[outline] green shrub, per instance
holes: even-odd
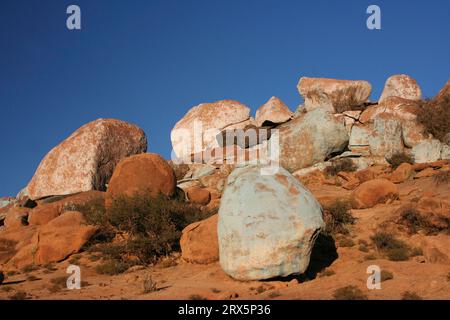
[[[161,195],[153,198],[148,192],[143,192],[127,197],[123,196],[113,199],[107,209],[97,205],[79,208],[79,211],[83,212],[89,224],[98,225],[100,230],[87,246],[91,252],[100,252],[108,259],[112,260],[98,267],[98,273],[116,274],[124,271],[136,263],[147,264],[155,262],[159,257],[168,255],[173,251],[178,251],[181,232],[188,224],[210,217],[211,212],[202,210],[197,207],[182,200],[169,198]],[[126,241],[110,243],[117,233],[125,235]]]
[[[324,173],[328,176],[335,176],[340,172],[353,172],[357,170],[356,166],[351,159],[347,158],[341,158],[339,159],[331,161],[331,165],[326,167],[324,171]]]
[[[401,153],[396,153],[391,155],[387,160],[393,169],[395,169],[403,163],[415,164],[414,163],[414,161],[412,157],[403,152],[399,152]]]
[[[385,232],[376,232],[371,238],[375,245],[377,249],[384,253],[387,258],[392,261],[403,261],[407,260],[410,256],[410,249],[406,243]]]
[[[355,286],[350,285],[352,286],[348,286],[337,289],[334,293],[333,296],[335,300],[367,300],[368,298],[360,289]]]
[[[354,224],[355,220],[350,211],[351,207],[350,203],[343,201],[338,200],[329,206],[325,208],[324,212],[325,224],[326,222],[325,233],[328,234],[339,234],[337,233],[345,234],[349,234],[348,227],[349,225]]]

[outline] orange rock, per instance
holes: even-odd
[[[207,189],[198,187],[192,187],[188,189],[187,190],[186,192],[189,202],[201,205],[206,205],[210,202],[211,198],[211,194],[210,193]]]
[[[380,175],[383,171],[382,167],[380,166],[373,166],[375,167],[370,167],[356,172],[355,175],[359,180],[362,183],[374,179]]]
[[[38,206],[31,210],[29,216],[28,221],[30,225],[43,225],[49,222],[57,217],[64,211],[76,210],[78,206],[91,205],[99,205],[103,206],[105,201],[105,192],[97,191],[93,190],[65,197],[62,199],[52,202],[48,203],[49,199],[40,202]]]
[[[49,263],[62,261],[72,254],[79,252],[83,245],[95,234],[97,227],[86,224],[82,213],[67,211],[43,226],[28,226],[21,229],[8,231],[0,234],[0,245],[5,242],[10,244],[7,256],[0,255],[0,263],[3,263],[10,267],[19,268],[32,264],[43,265]]]
[[[287,121],[292,118],[293,113],[289,109],[280,99],[276,97],[272,97],[263,105],[256,111],[256,115],[255,119],[257,126],[261,127],[267,121],[270,123],[276,124],[283,123]]]
[[[27,225],[29,225],[28,224],[27,220],[30,209],[26,208],[18,207],[13,207],[8,210],[4,222],[5,228],[10,229],[14,229],[21,228]]]
[[[409,179],[414,172],[414,169],[412,165],[408,163],[403,163],[395,169],[389,177],[389,180],[393,182],[394,183],[401,183]]]
[[[122,160],[117,166],[110,181],[107,191],[107,197],[106,202],[107,206],[113,198],[119,196],[131,196],[138,192],[148,192],[154,196],[161,194],[169,196],[173,194],[176,188],[176,180],[174,172],[172,168],[160,155],[154,154],[139,154]]]
[[[363,183],[357,188],[353,191],[352,196],[352,204],[353,208],[357,209],[361,209],[370,208],[377,204],[382,203],[397,198],[399,193],[397,186],[390,181],[386,179],[375,179]]]
[[[182,258],[187,261],[192,263],[205,264],[218,261],[219,257],[218,241],[217,228],[218,216],[217,214],[205,220],[191,224],[182,231],[182,236],[180,242],[182,253]]]

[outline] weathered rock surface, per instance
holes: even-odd
[[[381,114],[374,120],[372,133],[368,136],[370,151],[372,155],[377,156],[384,156],[388,158],[393,154],[399,153],[403,152],[402,127],[400,121],[391,116],[387,114]]]
[[[268,101],[257,110],[255,119],[257,127],[262,127],[266,121],[270,124],[278,124],[283,123],[287,121],[293,117],[293,113],[289,109],[279,98],[275,97],[271,97]]]
[[[182,258],[187,261],[192,263],[205,264],[211,263],[219,260],[218,236],[217,231],[218,215],[216,214],[207,219],[188,225],[182,232],[180,243],[182,254]]]
[[[306,110],[310,111],[316,108],[323,108],[334,113],[341,113],[345,111],[364,104],[370,96],[371,90],[371,86],[369,82],[359,80],[355,81],[351,80],[344,80],[321,78],[312,78],[302,77],[299,81],[297,88],[300,94],[305,100],[305,106]]]
[[[387,98],[393,96],[411,100],[420,100],[422,96],[421,90],[419,86],[415,80],[409,76],[404,74],[400,75],[394,75],[388,78],[386,82],[381,96],[378,103],[383,102]]]
[[[125,159],[120,162],[115,169],[108,186],[107,195],[107,204],[112,199],[119,196],[132,196],[136,193],[143,192],[147,192],[153,196],[161,194],[169,196],[175,192],[176,184],[176,178],[172,168],[159,154],[150,154],[146,153],[132,156]]]
[[[204,103],[190,109],[186,115],[179,121],[176,124],[172,130],[171,135],[172,146],[176,156],[181,159],[189,158],[193,154],[201,152],[209,148],[214,148],[218,147],[216,139],[217,134],[228,127],[234,125],[236,129],[240,123],[242,128],[249,124],[248,121],[250,118],[250,109],[246,106],[236,101],[230,100],[223,100],[212,103]]]
[[[99,119],[81,127],[59,145],[54,148],[44,157],[30,182],[28,186],[29,197],[33,200],[49,196],[73,194],[79,192],[94,190],[105,190],[105,186],[108,182],[116,165],[121,159],[134,154],[145,152],[147,147],[147,140],[144,132],[136,126],[123,121],[112,119]]]
[[[442,145],[440,141],[436,139],[428,139],[424,140],[412,148],[411,152],[414,159],[415,163],[423,163],[438,161],[441,157]]]
[[[97,227],[86,225],[83,214],[79,212],[65,212],[58,217],[54,219],[44,226],[31,226],[23,227],[19,232],[12,230],[0,233],[0,247],[8,243],[8,248],[0,256],[0,262],[12,267],[19,268],[33,264],[42,265],[49,263],[61,261],[80,250],[83,245],[93,236],[97,229]]]
[[[348,144],[349,138],[342,117],[338,117],[322,109],[316,109],[277,127],[278,132],[273,133],[268,145],[279,143],[281,166],[291,172],[308,167],[316,163],[323,161],[333,153],[343,151]],[[274,139],[276,134],[278,139]]]
[[[228,178],[219,209],[218,235],[219,239],[220,265],[225,272],[234,278],[240,280],[255,280],[303,273],[308,266],[312,248],[316,238],[324,224],[322,217],[322,208],[311,193],[306,189],[290,174],[282,167],[276,175],[261,175],[261,166],[246,166],[234,170]]]
[[[206,205],[210,202],[211,198],[211,194],[210,193],[207,189],[193,186],[187,189],[186,193],[188,200],[192,203],[198,204],[201,205]]]
[[[353,208],[358,209],[364,209],[373,207],[377,204],[386,202],[388,200],[392,200],[397,198],[399,193],[398,189],[396,185],[390,181],[386,179],[374,179],[363,183],[353,191],[352,196],[352,204]]]

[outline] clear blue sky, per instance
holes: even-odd
[[[193,105],[228,98],[240,101],[252,108],[253,112],[271,96],[279,96],[293,111],[302,100],[296,90],[297,80],[302,76],[369,80],[373,87],[372,99],[377,99],[387,77],[393,74],[406,73],[417,79],[426,97],[435,95],[450,76],[450,0],[409,1],[403,0],[388,1],[254,0],[119,0],[2,0],[0,4],[0,97],[1,119],[0,195],[15,195],[30,179],[43,156],[78,127],[97,118],[119,118],[139,125],[148,135],[149,151],[159,153],[168,159],[171,150],[170,129]],[[371,31],[366,28],[366,7],[371,4],[380,5],[382,12],[382,31]],[[82,31],[66,30],[66,7],[71,4],[80,5],[82,12]]]

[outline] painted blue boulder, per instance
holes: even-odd
[[[282,168],[274,175],[261,175],[261,167],[254,165],[237,168],[228,176],[219,211],[218,232],[220,263],[223,270],[232,277],[238,280],[257,280],[302,273],[307,269],[310,259],[311,250],[317,237],[324,225],[321,206],[310,192],[286,170]]]

